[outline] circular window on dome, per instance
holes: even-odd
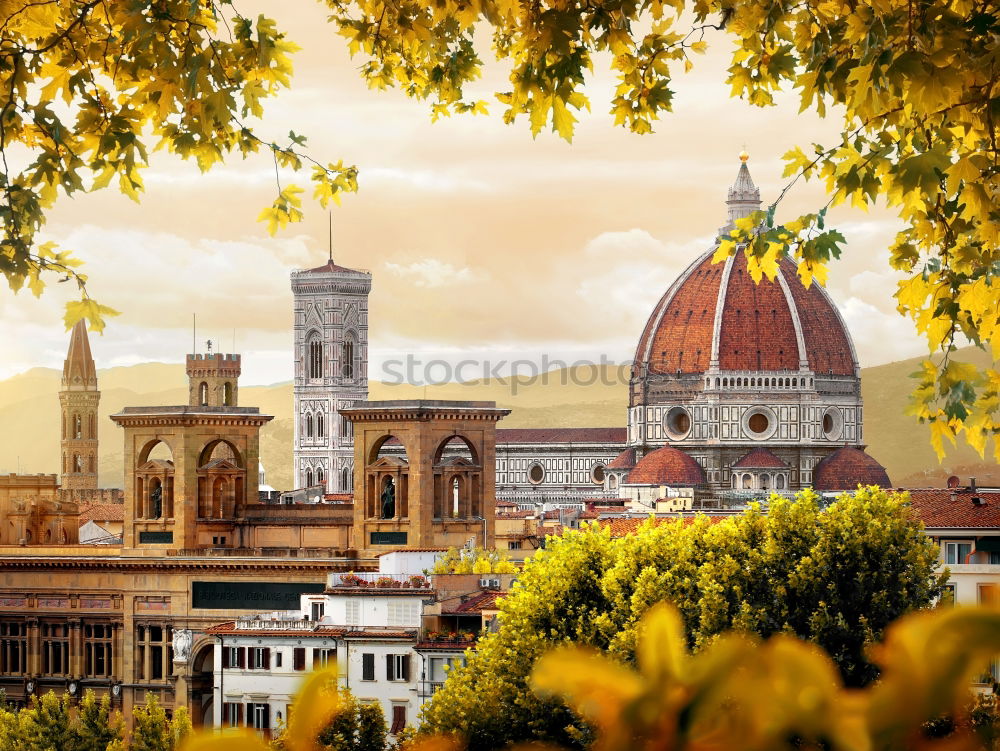
[[[777,418],[774,412],[770,409],[766,407],[754,407],[743,414],[742,425],[744,433],[757,440],[764,440],[773,436],[777,428]]]
[[[670,439],[679,440],[685,438],[689,434],[691,427],[691,420],[689,412],[685,408],[677,406],[668,410],[664,417],[664,427]]]
[[[530,466],[528,470],[528,478],[531,483],[538,484],[544,480],[545,476],[545,471],[541,464],[535,463]]]
[[[591,478],[592,482],[598,485],[603,485],[605,478],[605,466],[602,464],[596,464],[591,471]]]
[[[823,415],[821,425],[824,437],[828,440],[834,441],[839,440],[843,432],[844,424],[843,413],[839,408],[833,407],[829,407]]]

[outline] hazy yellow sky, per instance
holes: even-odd
[[[589,91],[594,112],[582,114],[572,146],[548,132],[533,140],[525,122],[505,127],[494,105],[490,117],[455,117],[431,124],[427,105],[394,92],[369,92],[318,3],[303,0],[293,3],[240,3],[242,12],[268,11],[301,47],[292,89],[271,103],[257,133],[265,138],[282,138],[292,129],[309,137],[308,151],[323,162],[341,159],[359,165],[361,191],[334,212],[334,258],[341,264],[374,272],[370,309],[371,379],[383,378],[383,362],[413,353],[425,359],[549,357],[626,360],[655,302],[670,282],[709,242],[725,217],[724,199],[744,144],[751,155],[750,168],[766,202],[782,187],[780,157],[790,146],[834,142],[838,123],[797,114],[798,100],[788,96],[775,108],[760,110],[728,97],[725,75],[727,43],[723,37],[707,38],[712,48],[689,75],[678,74],[675,110],[647,137],[614,128],[607,108],[614,79],[599,67]],[[327,252],[327,215],[310,203],[306,221],[270,239],[255,216],[274,198],[273,167],[266,155],[201,174],[195,165],[157,154],[145,177],[147,191],[140,206],[108,190],[59,203],[46,234],[85,259],[94,297],[122,312],[92,344],[99,368],[151,360],[179,362],[191,347],[191,315],[197,312],[199,344],[210,337],[231,351],[234,330],[247,384],[270,383],[291,378],[291,269],[323,263]],[[832,215],[849,240],[846,256],[832,269],[829,288],[851,328],[864,366],[919,354],[924,348],[892,305],[895,276],[888,268],[886,247],[896,228],[891,214],[841,210]],[[0,378],[40,365],[60,366],[68,339],[61,322],[62,306],[73,290],[54,287],[39,300],[0,289]],[[798,187],[778,213],[779,218],[822,205],[819,185]],[[503,69],[494,66],[478,89],[482,99],[503,86]]]

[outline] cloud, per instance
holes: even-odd
[[[916,333],[910,320],[900,316],[897,312],[886,313],[866,301],[853,296],[838,302],[838,306],[853,340],[862,366],[873,365],[909,358],[926,353],[926,344]]]
[[[400,264],[389,262],[384,263],[384,267],[392,274],[405,280],[417,287],[434,288],[469,284],[473,282],[485,280],[487,275],[480,271],[475,271],[467,266],[457,267],[450,263],[431,258],[406,264]]]

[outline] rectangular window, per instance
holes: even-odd
[[[394,735],[402,732],[406,725],[406,705],[400,704],[394,704],[392,707],[392,722],[389,732]]]
[[[995,584],[978,584],[978,600],[980,605],[990,606],[995,608],[1000,602],[1000,588]]]
[[[375,681],[375,655],[372,653],[362,653],[362,680],[369,681]]]
[[[508,541],[508,550],[520,550],[522,546],[522,542],[519,540]]]
[[[297,671],[304,671],[306,666],[305,648],[297,648],[299,647],[293,649],[293,669]]]
[[[276,650],[274,654],[275,667],[282,667],[282,652]]]
[[[311,604],[311,620],[316,621],[320,621],[324,616],[325,604],[321,602],[315,602]]]
[[[270,670],[270,648],[250,648],[248,656],[248,669],[255,670]]]
[[[97,624],[85,623],[82,628],[83,636],[84,660],[84,675],[88,677],[110,677],[112,673],[113,651],[112,626],[108,624]]]
[[[390,601],[388,605],[388,625],[399,626],[418,626],[420,617],[420,602],[411,599],[403,601]]]
[[[327,667],[336,664],[336,648],[318,648],[313,650],[313,670]]]
[[[956,598],[956,586],[953,584],[947,584],[942,588],[942,592],[939,601],[940,605],[954,606],[956,603],[955,596]]]
[[[967,563],[967,560],[972,551],[972,544],[967,542],[945,542],[945,561],[946,565],[958,565]]]
[[[243,717],[243,704],[236,702],[227,702],[223,704],[223,724],[232,727],[241,726]]]
[[[2,622],[0,626],[0,673],[7,675],[22,675],[27,673],[27,625],[23,622]]]
[[[261,729],[265,730],[270,729],[270,708],[268,703],[249,703],[247,706],[247,714],[248,726],[257,729]]]
[[[390,654],[386,656],[386,678],[390,681],[409,681],[409,655]]]
[[[360,601],[353,599],[349,599],[346,604],[346,625],[351,625],[356,626],[361,625],[360,620]]]

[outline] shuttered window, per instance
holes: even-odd
[[[362,653],[362,680],[371,681],[375,681],[375,655],[372,653]]]
[[[301,671],[305,670],[306,656],[306,652],[305,648],[300,648],[298,647],[293,649],[293,669],[297,671]]]
[[[399,734],[406,727],[406,706],[404,705],[396,704],[392,706],[392,722],[389,733],[393,734]]]

